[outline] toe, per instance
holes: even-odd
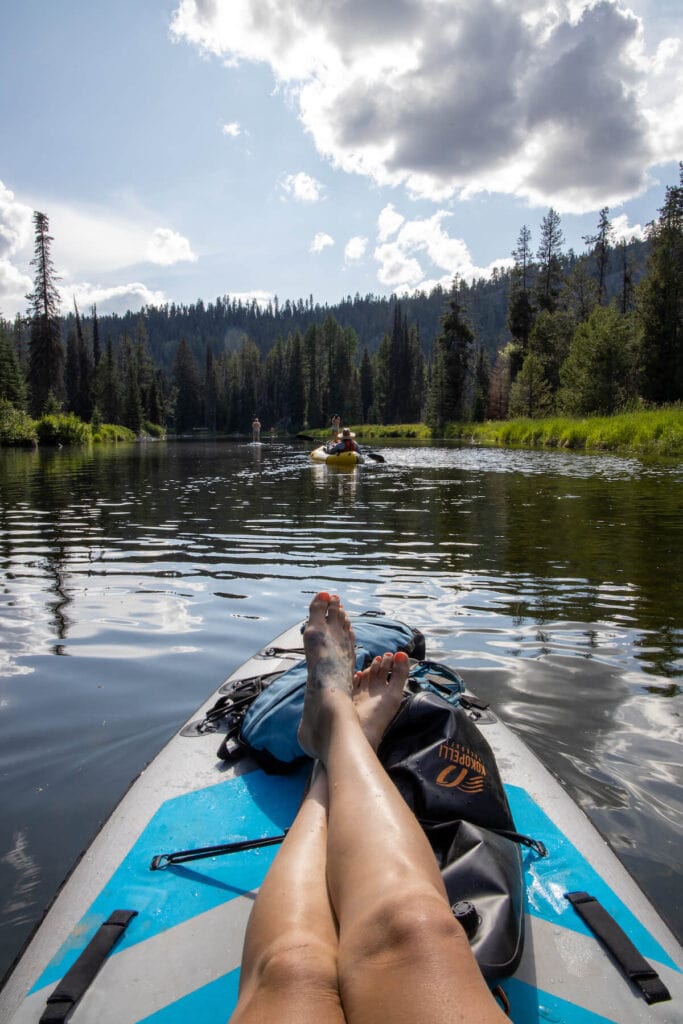
[[[410,671],[410,659],[406,653],[401,651],[395,654],[393,658],[393,666],[391,678],[392,685],[403,687],[408,678]]]
[[[319,625],[324,621],[331,598],[327,592],[320,592],[312,599],[309,609],[309,621],[315,625]]]

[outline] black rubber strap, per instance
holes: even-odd
[[[184,863],[190,861],[250,850],[279,844],[283,842],[287,834],[288,828],[281,835],[249,840],[244,840],[189,850],[178,851],[171,853],[155,855],[150,864],[150,870],[157,870],[168,867],[170,865]]]
[[[62,1024],[68,1017],[95,977],[110,950],[123,933],[131,919],[136,915],[138,911],[116,910],[110,916],[100,927],[87,946],[48,998],[46,1007],[40,1020],[40,1024]]]
[[[584,892],[578,891],[564,894],[580,916],[613,956],[629,979],[641,990],[648,1004],[671,1000],[671,995],[657,973],[639,952],[619,925],[597,899]]]

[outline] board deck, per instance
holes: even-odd
[[[277,851],[277,845],[150,871],[150,861],[158,854],[243,839],[278,835],[292,822],[308,778],[307,766],[287,776],[268,775],[247,758],[230,767],[215,757],[221,738],[217,733],[198,734],[186,725],[141,774],[73,871],[0,994],[0,1024],[34,1024],[39,1021],[50,993],[113,909],[137,910],[137,914],[69,1019],[75,1024],[185,1024],[199,1019],[204,1024],[226,1024],[236,1002],[243,935],[254,897]],[[683,1019],[683,984],[680,945],[587,818],[517,736],[489,711],[478,721],[496,756],[518,831],[545,842],[550,856],[541,860],[532,850],[523,850],[526,891],[526,939],[522,961],[514,976],[502,982],[515,1024],[646,1024],[675,1024]],[[584,889],[600,899],[669,988],[673,1000],[648,1007],[639,991],[628,983],[564,897],[564,892]],[[241,666],[225,683],[284,670],[302,658],[299,623]],[[216,701],[216,692],[191,719],[198,722]]]

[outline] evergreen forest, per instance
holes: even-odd
[[[646,240],[615,243],[608,207],[603,208],[582,253],[565,250],[561,218],[551,207],[535,240],[523,225],[512,250],[513,265],[471,283],[455,279],[450,288],[399,296],[349,296],[335,305],[320,305],[308,299],[244,303],[226,295],[206,304],[149,306],[124,316],[100,315],[95,307],[62,315],[47,214],[35,211],[34,284],[27,313],[11,322],[0,317],[0,436],[7,444],[25,437],[20,424],[64,415],[97,431],[102,424],[122,424],[135,434],[196,431],[245,434],[255,414],[266,429],[292,433],[326,426],[335,412],[352,425],[426,423],[437,437],[449,423],[524,417],[602,415],[681,402],[683,398],[683,164],[678,183],[667,187],[658,219],[648,226]]]

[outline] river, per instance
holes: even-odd
[[[320,589],[339,591],[349,610],[379,609],[424,631],[429,655],[447,661],[530,745],[585,810],[674,930],[683,936],[680,872],[680,793],[683,537],[682,466],[613,456],[403,443],[376,448],[387,459],[344,472],[311,463],[305,445],[268,441],[262,445],[202,440],[68,450],[0,451],[0,975],[9,966],[69,869],[135,776],[193,711],[239,663],[304,614],[312,593]]]

